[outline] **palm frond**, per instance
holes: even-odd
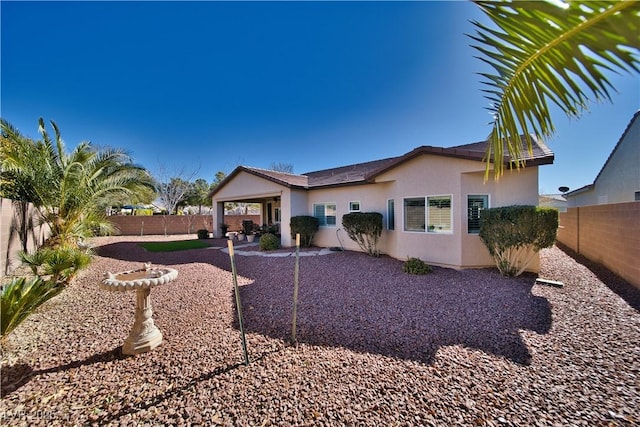
[[[524,134],[528,149],[532,149],[529,133],[543,139],[550,137],[555,130],[549,109],[550,101],[569,116],[579,116],[592,101],[611,100],[610,91],[614,90],[607,73],[620,71],[639,72],[638,50],[640,46],[640,2],[634,1],[569,1],[563,4],[535,1],[474,1],[490,19],[492,27],[475,21],[476,35],[469,36],[476,42],[473,47],[481,53],[480,59],[494,69],[496,74],[483,73],[486,97],[491,103],[489,110],[493,118],[487,153],[487,175],[490,162],[494,162],[494,177],[499,177],[504,171],[503,161],[506,149],[514,167],[525,166],[522,160],[522,145],[510,141],[520,141],[519,135]]]

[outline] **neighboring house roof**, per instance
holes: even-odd
[[[212,196],[236,175],[243,171],[290,188],[310,189],[331,186],[338,186],[370,183],[377,176],[405,162],[421,155],[434,155],[479,161],[483,161],[485,157],[488,141],[479,142],[446,148],[430,146],[421,146],[401,156],[310,172],[301,175],[284,173],[265,169],[243,166],[239,166],[216,187],[209,196]],[[525,160],[527,165],[534,166],[553,163],[554,154],[543,142],[532,136],[533,144],[531,154],[527,149],[524,137],[522,137],[523,150],[521,160]],[[506,154],[503,161],[508,164],[511,160]]]
[[[552,200],[562,202],[566,202],[566,199],[563,194],[542,194],[538,196],[540,197],[538,198],[543,199]]]
[[[593,183],[589,184],[566,193],[567,196],[573,196],[584,192],[592,189],[618,149],[622,142],[625,138],[627,134],[630,130],[634,122],[640,115],[640,110],[638,110],[633,116],[610,154],[594,180]]]

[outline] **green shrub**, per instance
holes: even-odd
[[[31,268],[32,272],[36,275],[42,275],[51,276],[51,280],[55,283],[63,285],[68,284],[79,271],[87,267],[91,261],[91,251],[71,247],[45,248],[38,249],[35,253],[30,254],[22,252],[19,253],[21,260]]]
[[[405,273],[417,275],[423,275],[428,273],[432,271],[431,266],[427,264],[419,258],[411,257],[404,262],[403,266],[403,270]]]
[[[254,231],[254,224],[252,220],[243,220],[242,223],[242,231],[247,235],[252,234]]]
[[[58,294],[63,290],[64,286],[53,281],[48,281],[38,277],[30,278],[20,277],[14,279],[9,283],[3,286],[0,305],[0,333],[2,340],[36,309],[45,302]]]
[[[197,235],[198,239],[206,239],[209,237],[209,233],[207,229],[201,229],[197,230]]]
[[[342,218],[342,224],[349,237],[357,243],[362,250],[372,256],[379,256],[379,251],[377,246],[379,238],[381,234],[383,226],[383,218],[382,214],[375,212],[355,212],[346,214]]]
[[[506,276],[517,276],[523,273],[541,249],[549,247],[555,243],[558,224],[558,213],[557,209],[531,206],[510,206],[504,207],[487,209],[483,210],[479,236],[493,257],[500,272]]]
[[[261,235],[259,243],[260,250],[268,251],[278,249],[280,248],[280,239],[276,235],[269,233]]]
[[[300,233],[300,243],[302,247],[310,247],[315,234],[319,228],[319,219],[312,216],[293,216],[290,221],[292,236],[295,239],[296,234]]]

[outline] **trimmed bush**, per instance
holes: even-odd
[[[209,237],[209,233],[207,229],[201,229],[197,230],[197,235],[198,239],[206,239]]]
[[[493,257],[500,272],[506,276],[518,276],[524,272],[539,251],[543,248],[551,247],[555,243],[558,224],[558,211],[553,208],[546,208],[531,206],[509,206],[483,210],[479,236]]]
[[[405,273],[417,275],[423,275],[431,272],[432,270],[431,266],[427,264],[419,258],[411,257],[404,262],[403,266],[403,270]]]
[[[259,243],[260,250],[266,251],[278,249],[280,248],[280,240],[275,234],[268,233],[261,236]]]
[[[300,243],[302,247],[310,247],[314,236],[319,228],[319,219],[312,216],[293,216],[290,221],[290,226],[293,238],[295,239],[296,234],[300,233]]]
[[[342,218],[342,224],[349,237],[358,244],[360,248],[371,256],[379,256],[379,251],[377,246],[379,238],[381,234],[383,226],[383,218],[382,214],[375,212],[355,212],[346,214]]]

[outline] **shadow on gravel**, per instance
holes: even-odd
[[[503,357],[522,365],[530,364],[531,355],[520,334],[520,330],[530,330],[540,334],[549,332],[551,324],[551,310],[548,300],[530,293],[536,279],[532,275],[506,279],[494,269],[455,270],[440,268],[425,276],[413,276],[402,272],[402,262],[388,257],[372,258],[360,253],[347,251],[330,255],[302,258],[300,262],[300,283],[297,326],[297,342],[323,346],[342,347],[357,351],[431,363],[441,346],[460,345]],[[294,258],[281,259],[253,257],[251,260],[238,259],[238,273],[254,282],[240,287],[246,331],[289,341],[291,333]]]
[[[592,261],[557,241],[556,246],[577,262],[589,269],[604,284],[612,291],[622,298],[628,304],[638,312],[640,312],[640,289],[635,287],[600,264]]]
[[[163,402],[169,399],[182,397],[187,391],[195,387],[198,383],[210,380],[215,377],[230,372],[245,365],[238,363],[236,364],[218,367],[195,378],[191,379],[182,386],[174,387],[167,391],[156,396],[152,399],[145,400],[143,404],[125,407],[116,413],[107,413],[97,418],[97,425],[105,425],[121,418],[127,415],[133,414],[159,405]]]
[[[121,351],[121,345],[111,350],[90,356],[87,359],[74,361],[67,364],[45,369],[34,371],[29,364],[18,364],[2,368],[1,389],[1,396],[3,397],[17,390],[29,382],[32,378],[40,375],[64,371],[89,365],[123,359],[125,358]]]

